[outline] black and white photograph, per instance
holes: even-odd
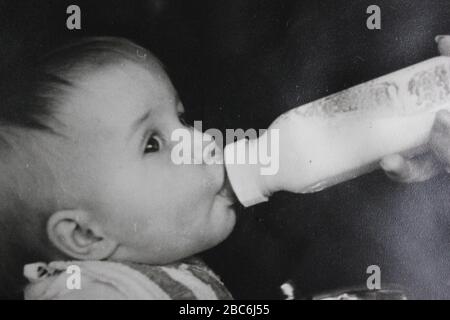
[[[90,0],[0,0],[0,300],[177,300],[173,314],[200,318],[244,316],[255,319],[271,316],[283,300],[450,300],[450,1],[446,0]],[[219,300],[221,304],[194,301]]]

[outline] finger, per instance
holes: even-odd
[[[410,168],[406,161],[402,156],[398,155],[391,155],[382,159],[380,163],[381,168],[383,169],[388,177],[396,181],[404,181],[410,178],[411,173],[410,172]]]
[[[380,165],[388,177],[397,182],[408,183],[421,182],[430,179],[440,173],[442,170],[440,163],[434,158],[432,154],[426,154],[409,160],[399,155],[393,155],[385,157],[381,162]]]
[[[446,56],[450,56],[450,35],[440,35],[435,38],[435,40],[438,45],[438,49],[440,54]]]
[[[431,132],[429,145],[431,150],[435,156],[442,164],[446,169],[450,168],[450,111],[442,110],[436,115],[436,119]]]

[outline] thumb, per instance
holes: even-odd
[[[432,154],[426,154],[412,159],[406,159],[399,155],[393,155],[385,157],[380,163],[380,165],[387,175],[390,178],[395,181],[405,183],[410,183],[426,181],[440,173],[442,171],[442,167]]]

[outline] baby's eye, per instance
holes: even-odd
[[[160,150],[161,144],[161,140],[157,135],[153,135],[151,136],[150,136],[146,143],[144,151],[144,154],[152,153],[157,152]]]

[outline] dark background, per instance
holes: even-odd
[[[194,0],[24,1],[4,1],[0,2],[0,73],[3,81],[7,81],[8,73],[24,64],[34,56],[69,38],[90,35],[113,35],[131,38],[156,53],[167,66],[185,105],[190,119],[203,120],[205,128],[265,128],[281,113],[291,108],[431,57],[437,54],[434,35],[450,33],[450,2],[446,0],[379,0],[373,1],[297,0]],[[314,195],[276,194],[269,203],[247,209],[239,208],[237,226],[230,239],[204,255],[205,259],[222,278],[236,298],[284,298],[279,288],[284,281],[291,280],[300,298],[330,290],[366,285],[366,268],[373,264],[381,266],[382,283],[401,285],[412,298],[450,298],[450,216],[448,209],[450,186],[447,175],[421,185],[403,185],[392,183],[379,171]],[[70,3],[81,6],[82,30],[70,31],[66,29],[66,8]],[[366,28],[366,8],[373,3],[381,7],[382,29],[373,31]]]

